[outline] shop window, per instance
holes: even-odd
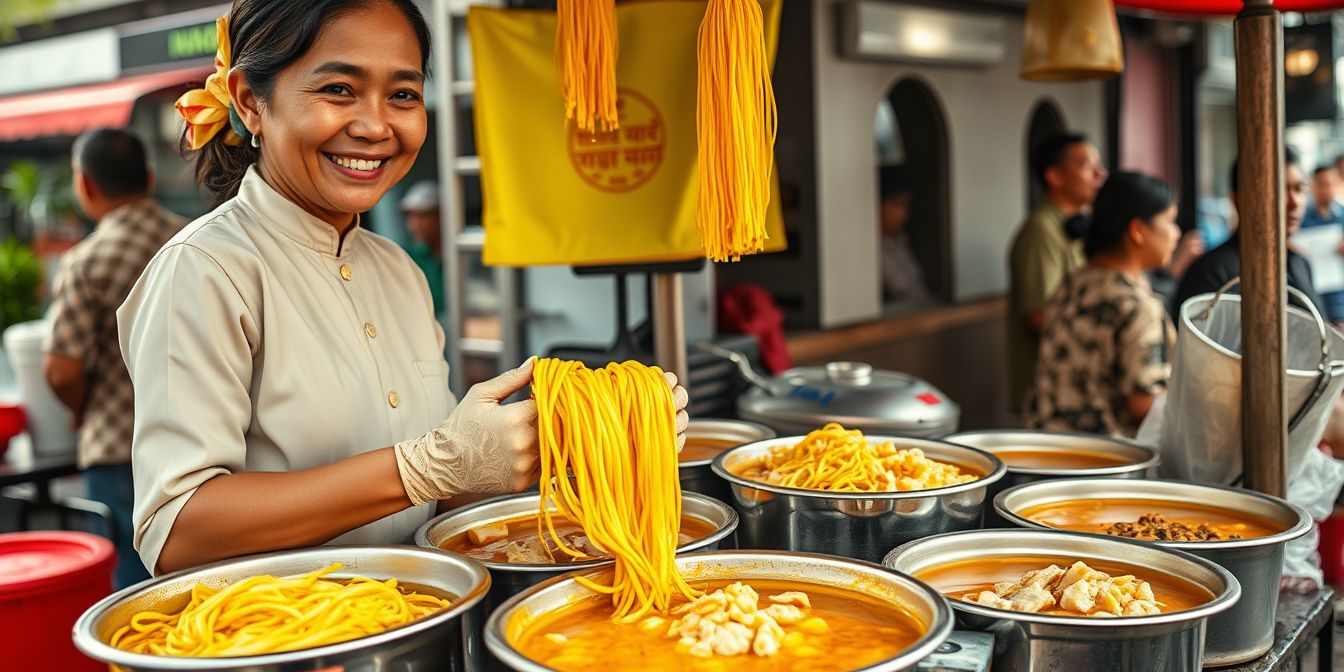
[[[1049,98],[1042,98],[1034,106],[1029,118],[1023,165],[1028,167],[1033,150],[1043,140],[1051,136],[1067,132],[1067,125],[1062,113],[1057,104]],[[1027,202],[1032,208],[1043,193],[1043,189],[1029,170],[1025,171],[1027,182]]]
[[[878,183],[877,232],[880,244],[879,271],[884,306],[893,309],[951,300],[953,294],[951,258],[950,215],[950,158],[946,118],[941,104],[932,90],[919,80],[908,78],[896,83],[878,104],[874,122],[874,136]]]

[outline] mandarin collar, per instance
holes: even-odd
[[[329,223],[313,215],[278,192],[262,178],[254,164],[248,168],[239,188],[238,199],[256,216],[277,231],[299,244],[324,254],[335,257],[346,257],[353,248],[356,238],[361,235],[358,214],[352,227],[348,232],[343,246],[337,230]]]

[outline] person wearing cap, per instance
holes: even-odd
[[[405,248],[408,254],[425,275],[429,286],[435,314],[442,314],[444,307],[444,291],[443,287],[444,269],[441,254],[441,220],[438,185],[432,180],[422,180],[412,185],[402,197],[399,206],[406,218],[407,228],[412,240]]]

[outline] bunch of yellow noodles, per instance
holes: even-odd
[[[129,624],[116,631],[109,642],[111,646],[136,653],[169,656],[208,657],[259,655],[317,647],[367,636],[415,621],[448,606],[450,602],[429,595],[402,592],[395,579],[381,581],[360,577],[340,581],[322,578],[342,566],[336,564],[296,577],[255,576],[218,589],[200,584],[192,589],[190,601],[183,609],[172,614],[146,611],[133,615]]]
[[[733,466],[734,470],[745,477],[781,486],[814,490],[868,492],[889,492],[917,490],[947,486],[976,480],[979,476],[962,472],[959,467],[927,458],[919,448],[898,449],[890,442],[870,443],[859,430],[847,430],[837,423],[831,423],[810,433],[798,445],[774,447],[769,454]]]
[[[616,71],[615,66],[618,47],[614,0],[557,0],[556,55],[567,119],[573,120],[579,129],[588,132],[613,130],[618,127]]]
[[[765,44],[762,12],[758,0],[709,0],[699,34],[698,57],[697,136],[699,167],[697,223],[707,257],[715,261],[734,261],[763,249],[767,237],[765,225],[772,185],[773,151],[777,128],[777,113],[770,75],[771,65]]]
[[[772,189],[773,149],[777,131],[777,112],[771,80],[771,60],[766,46],[763,14],[758,0],[709,0],[697,40],[697,107],[696,126],[699,168],[697,222],[706,256],[715,261],[737,261],[741,256],[761,251],[767,238],[766,219]],[[616,68],[618,45],[614,0],[557,0],[556,58],[567,117],[585,132],[612,130],[618,127]]]
[[[534,369],[533,393],[537,403],[541,474],[539,533],[549,535],[562,552],[578,557],[582,552],[568,547],[555,531],[554,516],[561,516],[581,526],[595,548],[615,558],[613,581],[605,586],[580,577],[579,582],[612,598],[615,619],[632,623],[653,611],[667,611],[675,594],[690,598],[699,595],[684,580],[674,562],[681,517],[681,492],[678,473],[675,401],[660,369],[631,361],[591,371],[579,362],[540,358]]]

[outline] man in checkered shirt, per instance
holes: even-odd
[[[107,505],[113,513],[119,562],[115,577],[118,589],[149,577],[133,546],[132,510],[134,499],[131,459],[133,420],[133,387],[119,348],[116,313],[152,256],[186,223],[184,219],[162,208],[149,195],[153,177],[142,141],[125,130],[102,129],[83,134],[73,143],[73,188],[82,210],[97,223],[95,231],[65,255],[53,286],[52,301],[48,316],[53,329],[44,345],[44,374],[55,394],[72,412],[72,424],[79,429],[79,464],[84,470],[89,497]]]

